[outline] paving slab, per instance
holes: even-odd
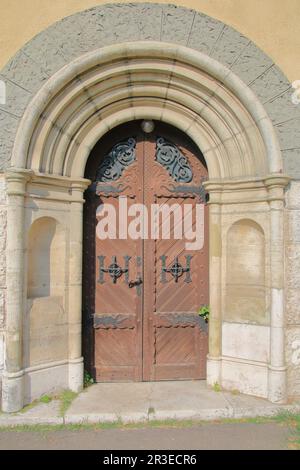
[[[135,422],[147,420],[150,403],[151,383],[110,383],[96,384],[88,388],[75,399],[65,416],[65,423],[94,422],[115,422],[121,420],[124,422],[133,421]]]
[[[295,403],[295,405],[278,405],[271,402],[265,399],[246,395],[237,393],[222,392],[223,395],[229,403],[232,410],[232,418],[243,418],[259,416],[267,417],[276,415],[280,412],[286,411],[290,411],[290,412],[299,410],[299,406]]]
[[[157,382],[152,384],[151,403],[151,412],[148,419],[210,419],[231,417],[232,410],[230,405],[222,393],[213,391],[208,389],[204,381],[183,381],[171,382]]]
[[[217,392],[208,387],[205,381],[168,381],[164,382],[151,382],[107,384],[96,384],[89,388],[75,399],[65,416],[65,423],[87,422],[88,423],[121,421],[125,423],[152,420],[177,419],[213,420],[225,418],[235,418],[265,416],[271,416],[283,411],[300,411],[300,404],[286,405],[275,405],[264,399],[222,391]]]

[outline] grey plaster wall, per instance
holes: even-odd
[[[285,223],[285,294],[286,302],[285,306],[286,318],[286,359],[288,367],[288,372],[287,376],[288,382],[288,388],[290,396],[300,396],[300,182],[296,181],[291,183],[286,200],[287,209]]]
[[[6,239],[7,217],[7,212],[5,190],[5,184],[4,177],[3,179],[0,174],[0,392],[1,390],[1,380],[2,372],[4,365],[4,337],[5,315],[6,291],[6,273],[5,275],[6,267]]]
[[[134,4],[129,3],[99,6],[67,17],[54,24],[27,43],[11,60],[0,73],[0,78],[7,83],[7,105],[0,105],[0,171],[9,166],[16,131],[21,118],[28,103],[45,82],[50,77],[63,66],[82,54],[106,45],[128,41],[151,40],[175,43],[201,51],[225,65],[241,78],[257,95],[265,107],[277,130],[283,155],[285,171],[295,178],[300,178],[300,105],[296,106],[290,101],[293,91],[289,82],[272,60],[243,35],[223,23],[196,11],[172,5],[163,4]]]

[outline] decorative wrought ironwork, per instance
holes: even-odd
[[[183,183],[188,183],[192,181],[193,177],[193,173],[191,168],[187,159],[181,152],[177,146],[161,137],[158,137],[156,143],[156,161],[165,167],[168,171],[170,175],[175,181]]]
[[[114,284],[116,284],[118,278],[120,278],[124,273],[125,275],[125,280],[127,284],[129,281],[129,261],[131,257],[126,255],[125,257],[124,255],[125,264],[125,268],[121,268],[118,264],[117,261],[117,257],[115,256],[112,257],[112,263],[107,267],[109,268],[104,268],[104,264],[105,256],[100,255],[99,257],[98,255],[99,263],[99,276],[98,283],[103,284],[104,284],[105,280],[104,279],[104,273],[108,273],[112,279]]]
[[[109,185],[105,185],[98,183],[96,186],[96,194],[102,194],[106,195],[112,193],[116,193],[118,194],[124,191],[129,187],[127,185],[126,187],[122,184],[118,184],[117,186]]]
[[[186,272],[186,276],[184,282],[188,283],[192,282],[190,272],[190,266],[192,257],[191,255],[187,255],[185,256],[186,260],[186,267],[184,267],[179,263],[178,258],[179,257],[175,257],[175,259],[173,263],[170,268],[166,268],[166,261],[167,257],[164,255],[160,257],[160,258],[162,262],[161,279],[161,283],[166,283],[167,281],[166,277],[166,273],[170,273],[173,277],[174,278],[176,283],[177,283],[179,278]]]
[[[136,141],[134,138],[130,138],[126,141],[120,142],[113,147],[102,163],[99,167],[96,174],[96,180],[102,182],[109,182],[117,180],[123,173],[124,169],[134,162],[136,158],[135,151],[136,145]]]
[[[167,188],[168,190],[169,191],[173,193],[177,193],[194,194],[198,195],[202,202],[205,203],[207,202],[207,193],[202,185],[196,186],[190,186],[182,185],[176,186],[174,185],[169,188]]]

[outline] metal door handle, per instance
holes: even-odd
[[[132,287],[139,286],[143,282],[141,277],[139,275],[136,280],[133,281],[133,280],[129,282],[129,288],[134,288]]]

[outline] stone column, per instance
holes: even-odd
[[[24,395],[23,384],[23,378],[24,374],[23,370],[22,337],[24,306],[24,281],[26,277],[24,270],[24,243],[25,239],[24,232],[24,199],[27,181],[30,179],[31,172],[24,170],[19,170],[11,169],[6,173],[8,202],[7,215],[7,221],[6,280],[7,289],[6,306],[6,325],[5,348],[5,365],[3,374],[2,389],[2,409],[6,412],[15,412],[20,410],[23,406]]]
[[[83,205],[84,201],[83,196],[84,191],[91,182],[83,179],[72,183],[71,187],[72,191],[72,199],[70,213],[69,270],[68,302],[69,326],[69,388],[76,392],[81,391],[83,384],[83,369],[82,344],[82,244],[83,222]]]
[[[222,250],[221,227],[221,205],[219,204],[220,194],[209,182],[204,185],[208,191],[210,196],[209,209],[209,287],[210,307],[209,330],[209,353],[207,359],[207,383],[210,385],[217,383],[221,384],[221,364],[222,346],[221,342],[222,326],[221,297],[221,268]]]
[[[269,191],[270,217],[270,260],[271,282],[271,326],[269,376],[268,383],[268,396],[269,400],[275,403],[285,403],[287,399],[286,384],[285,345],[284,296],[284,197],[284,188],[288,183],[289,179],[281,175],[275,175],[265,180]]]

